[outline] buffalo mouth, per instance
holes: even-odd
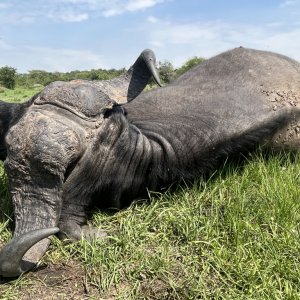
[[[0,252],[0,275],[4,277],[16,277],[20,275],[33,269],[36,265],[35,263],[23,260],[22,259],[25,253],[34,245],[43,239],[55,234],[59,232],[59,227],[52,227],[54,228],[39,229],[27,232],[19,236],[15,237],[7,244],[3,248]]]

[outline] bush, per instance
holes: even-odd
[[[16,69],[11,67],[6,66],[1,68],[0,69],[0,81],[3,85],[5,87],[9,89],[14,89],[16,83],[15,79],[16,75]]]

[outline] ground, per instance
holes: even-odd
[[[17,299],[22,300],[26,300],[43,299],[47,300],[58,299],[72,299],[76,300],[83,299],[114,299],[111,297],[101,298],[98,290],[92,286],[87,284],[85,273],[81,265],[75,262],[70,262],[66,264],[61,263],[53,265],[52,264],[42,267],[30,274],[23,275],[28,278],[28,282],[20,286],[17,290]],[[0,280],[0,284],[7,284],[7,280],[4,279]]]

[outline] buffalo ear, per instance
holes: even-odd
[[[125,107],[123,105],[127,103],[122,104],[116,103],[115,104],[112,108],[108,109],[105,110],[103,114],[105,119],[106,118],[110,117],[113,114],[117,113],[125,115],[127,114]]]

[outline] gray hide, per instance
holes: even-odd
[[[129,69],[127,72],[117,77],[110,80],[97,80],[93,81],[75,80],[72,82],[78,84],[85,83],[94,86],[96,89],[101,91],[103,97],[107,98],[120,104],[129,102],[139,95],[148,83],[152,77],[157,84],[160,85],[159,77],[155,67],[156,63],[155,53],[149,49],[145,49],[139,56],[133,65]],[[0,100],[0,160],[4,160],[6,157],[6,152],[5,137],[8,130],[13,124],[17,123],[26,110],[39,95],[39,93],[34,96],[28,101],[24,103],[8,103]],[[65,101],[68,101],[68,97],[66,97]]]
[[[193,179],[214,169],[227,157],[237,157],[260,146],[275,149],[283,148],[297,150],[299,146],[300,65],[295,61],[277,54],[242,48],[238,48],[219,55],[200,64],[167,86],[141,94],[133,101],[120,107],[95,86],[85,83],[56,83],[49,86],[36,98],[17,123],[9,131],[6,138],[8,153],[5,165],[10,181],[10,188],[14,204],[16,226],[13,240],[0,253],[0,273],[5,276],[16,276],[21,272],[29,270],[30,266],[20,269],[18,259],[7,248],[25,249],[22,242],[16,242],[20,236],[25,242],[28,238],[24,233],[38,228],[34,233],[44,238],[47,227],[53,233],[60,230],[59,236],[76,240],[82,236],[97,235],[97,229],[86,227],[86,209],[92,206],[121,207],[128,204],[135,198],[145,196],[148,189],[156,191],[180,179]],[[23,259],[34,262],[41,257],[47,248],[47,242],[33,246]],[[12,262],[10,267],[3,263],[3,259]]]

